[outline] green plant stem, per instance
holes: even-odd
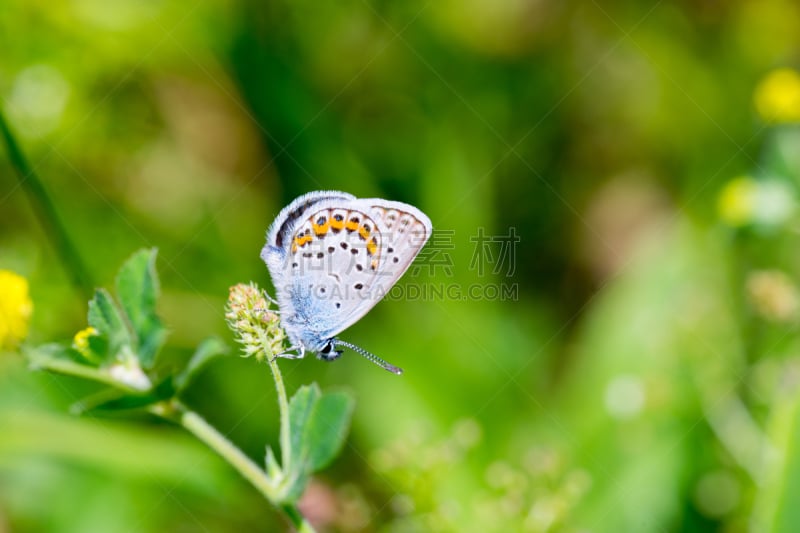
[[[261,468],[230,441],[197,413],[179,405],[177,409],[178,421],[181,425],[199,439],[204,442],[225,459],[238,471],[271,502],[276,502],[278,497],[276,489],[272,481]]]
[[[271,352],[268,341],[262,336],[261,340],[263,348],[267,356],[266,359],[268,361],[275,383],[279,407],[280,421],[280,441],[282,464],[282,470],[285,472],[291,472],[290,466],[291,450],[290,419],[288,399],[280,370],[277,362],[277,358]]]
[[[304,518],[295,505],[292,504],[286,505],[282,508],[284,512],[289,518],[297,530],[298,533],[316,533],[316,532],[309,522]]]
[[[18,175],[19,184],[26,194],[44,230],[64,264],[75,286],[79,288],[87,300],[92,296],[93,284],[89,272],[69,237],[43,184],[35,171],[28,162],[17,142],[4,116],[0,110],[0,133],[6,146],[10,163]]]
[[[118,390],[134,394],[141,394],[143,391],[126,385],[114,378],[108,373],[87,365],[67,360],[62,360],[51,357],[40,357],[34,351],[32,356],[29,351],[29,361],[32,369],[39,369],[70,376],[82,378],[103,383],[111,386]]]
[[[178,423],[200,440],[206,444],[230,464],[247,480],[271,503],[281,509],[299,533],[315,533],[314,528],[304,517],[295,505],[280,502],[280,494],[275,482],[254,462],[228,439],[198,414],[178,402],[161,402],[149,410],[155,414]]]

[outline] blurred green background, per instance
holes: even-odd
[[[400,281],[401,287],[480,287],[477,297],[389,298],[342,336],[406,369],[400,379],[349,353],[332,365],[312,359],[281,362],[290,390],[308,381],[351,390],[357,398],[354,425],[342,457],[312,485],[302,505],[322,531],[638,531],[797,531],[800,526],[800,336],[798,187],[800,171],[800,5],[790,1],[380,0],[313,1],[186,0],[4,0],[0,12],[0,103],[96,285],[110,286],[119,265],[138,247],[158,246],[163,292],[159,310],[170,330],[169,352],[187,353],[210,333],[231,340],[222,316],[228,286],[252,280],[269,287],[267,270],[258,257],[267,227],[282,206],[306,191],[330,189],[409,202],[426,212],[445,238],[428,246],[428,265]],[[72,418],[68,407],[93,389],[79,380],[29,372],[17,352],[0,352],[0,532],[282,531],[287,527],[273,509],[225,463],[180,430],[142,416]],[[0,267],[27,277],[34,308],[27,343],[69,339],[85,325],[86,293],[74,284],[6,155],[0,149]],[[258,461],[277,440],[277,409],[268,369],[252,361],[229,356],[212,364],[189,392],[188,402]],[[496,242],[482,274],[474,262],[480,228],[489,236],[519,235],[511,261],[494,272],[503,247]],[[487,287],[514,287],[515,297],[493,298]]]

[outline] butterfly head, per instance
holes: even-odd
[[[332,361],[337,359],[342,356],[343,350],[339,350],[335,348],[336,344],[336,339],[332,338],[327,340],[325,344],[322,349],[317,352],[318,357],[323,360],[328,361]]]

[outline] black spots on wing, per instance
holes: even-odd
[[[320,226],[324,225],[327,220],[328,219],[324,216],[321,216],[317,219],[316,223],[319,227]]]
[[[364,268],[362,264],[356,264],[356,269],[359,271],[363,271],[363,267]]]
[[[329,254],[330,253],[333,253],[335,251],[335,247],[333,246],[328,246],[327,250]]]
[[[340,245],[342,249],[347,250],[348,246],[348,243],[344,242],[341,242]]]
[[[358,253],[358,249],[356,248],[351,248],[351,252],[353,255],[357,255]]]
[[[395,256],[393,259],[393,263],[397,263],[399,262],[399,258]]]
[[[317,254],[317,258],[322,259],[324,257],[324,253],[322,252],[318,252]]]
[[[361,290],[363,288],[363,284],[361,283],[356,283],[354,286],[355,289],[357,290]]]
[[[337,309],[341,308],[341,302],[337,302],[336,301],[335,306]]]

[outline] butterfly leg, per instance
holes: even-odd
[[[263,291],[263,294],[268,301],[277,306],[279,305],[277,300],[272,297],[265,291]]]
[[[288,348],[283,352],[275,355],[273,361],[280,357],[290,359],[300,359],[304,358],[305,354],[305,349],[302,345],[298,347],[292,346]],[[290,353],[294,351],[296,353]]]
[[[254,308],[254,311],[264,314],[268,313],[272,313],[276,315],[280,315],[281,314],[279,309],[269,309],[267,304],[267,308],[258,307]],[[277,300],[273,298],[265,291],[261,292],[267,300],[274,305],[279,308],[279,304]]]

